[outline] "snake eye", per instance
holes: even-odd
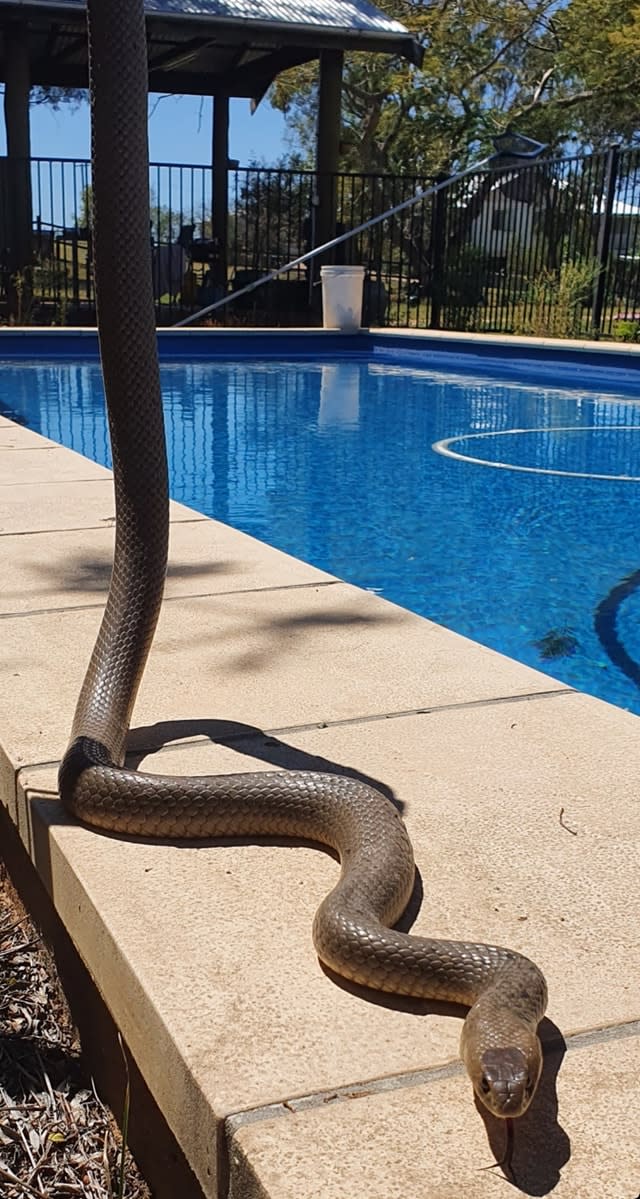
[[[483,1094],[488,1094],[490,1090],[490,1083],[488,1077],[484,1074],[481,1079],[481,1089]]]

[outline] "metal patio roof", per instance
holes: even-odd
[[[407,36],[407,31],[400,23],[388,17],[366,0],[145,0],[145,10],[149,16],[160,16],[170,19],[225,19],[235,21],[266,22],[278,25],[309,27],[325,27],[361,31],[374,30]],[[84,10],[86,6],[85,0],[10,0],[2,7]]]
[[[362,50],[394,54],[419,63],[422,50],[405,27],[364,0],[145,0],[148,30],[150,90],[209,95],[216,92],[234,96],[260,97],[279,72],[317,57],[322,49]],[[0,78],[4,78],[4,29],[15,21],[27,26],[32,83],[52,86],[87,87],[87,62],[84,0],[0,0]]]

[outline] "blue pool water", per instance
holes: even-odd
[[[586,691],[640,714],[640,572],[640,397],[463,374],[454,375],[378,358],[323,361],[215,361],[165,364],[162,369],[173,497]],[[103,463],[110,464],[98,363],[91,362],[0,365],[2,410],[39,431]]]

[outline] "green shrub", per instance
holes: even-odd
[[[530,284],[526,296],[527,315],[516,332],[536,336],[563,338],[575,338],[584,335],[582,312],[585,306],[590,303],[593,287],[600,269],[599,264],[594,259],[580,259],[574,262],[564,262],[557,272],[545,267]]]
[[[618,342],[635,342],[640,341],[640,321],[633,319],[618,319],[613,321],[612,332],[613,339]]]

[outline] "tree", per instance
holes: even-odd
[[[38,105],[47,104],[56,112],[64,105],[68,105],[73,110],[77,109],[84,103],[88,101],[88,90],[57,87],[51,86],[36,86],[31,89],[30,100],[30,105]]]
[[[346,59],[343,100],[343,167],[350,170],[408,172],[433,175],[463,167],[490,146],[491,135],[518,121],[525,131],[557,147],[571,139],[597,146],[614,135],[631,137],[640,125],[640,9],[629,9],[628,0],[456,0],[387,0],[385,11],[405,24],[424,48],[424,62],[419,70],[397,59],[376,55],[350,54]],[[317,66],[311,63],[280,75],[271,91],[271,102],[286,113],[307,151],[312,147],[317,96]]]
[[[150,193],[150,230],[158,243],[168,243],[176,240],[184,220],[184,214],[178,209],[171,209],[168,205],[159,205],[152,189]],[[82,228],[88,228],[92,222],[92,184],[86,184],[80,189],[77,212],[78,225]]]
[[[573,0],[558,16],[558,29],[562,45],[559,66],[566,76],[564,88],[551,89],[548,102],[543,94],[542,100],[552,109],[562,107],[570,113],[575,135],[579,141],[598,146],[614,140],[629,142],[637,140],[640,129],[640,7],[631,8],[628,0]]]
[[[80,193],[77,218],[79,226],[88,230],[92,223],[92,189],[91,184],[85,184],[81,189]]]

